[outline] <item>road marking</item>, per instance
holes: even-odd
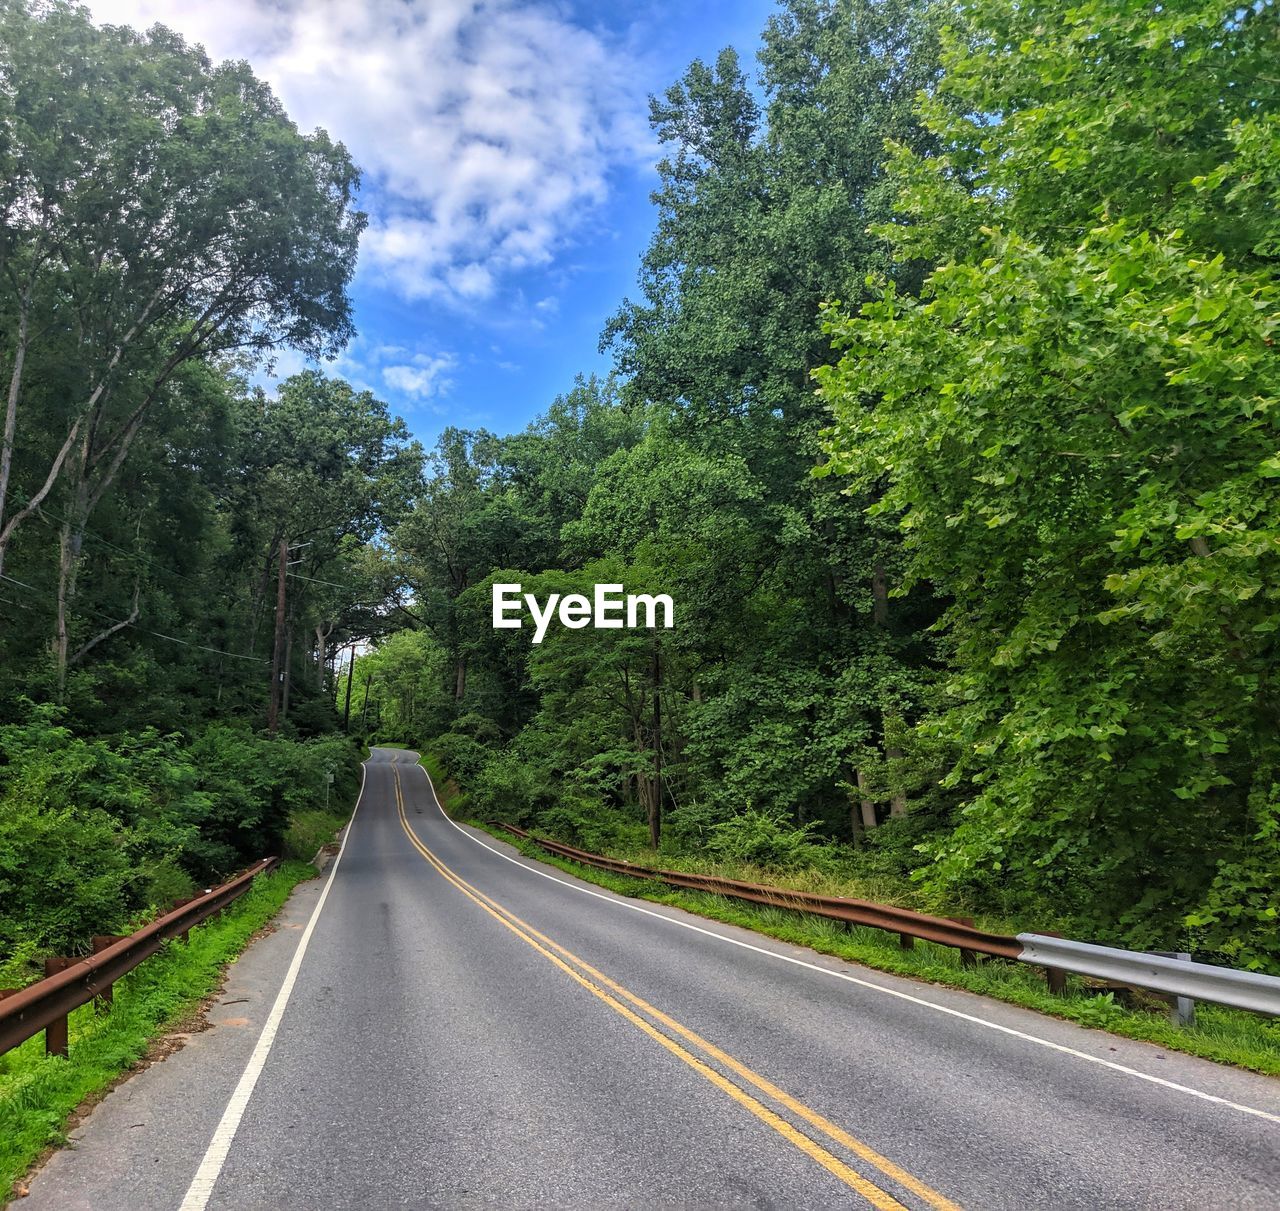
[[[597,977],[604,984],[672,1028],[814,1125],[824,1124],[828,1134],[942,1211],[960,1211],[957,1206],[866,1146],[828,1122],[772,1084],[631,993],[517,917],[498,902],[478,890],[444,864],[414,832],[407,818],[398,769],[395,788],[399,815],[403,831],[420,855],[449,883],[625,1019],[632,1023],[847,1185],[883,1211],[907,1211],[903,1204],[847,1165],[738,1086],[710,1067],[552,952],[548,946]]]
[[[361,789],[328,878],[299,941],[297,948],[258,1041],[222,1115],[198,1169],[180,1206],[180,1211],[204,1211],[222,1170],[244,1113],[268,1057],[317,921],[329,894],[365,791],[368,762],[362,764]]]
[[[740,1077],[832,1139],[879,1169],[889,1178],[910,1190],[939,1211],[958,1211],[957,1205],[893,1162],[789,1094],[715,1045],[621,985],[583,959],[551,939],[454,872],[450,871],[454,878],[526,931],[617,994],[724,1065]],[[447,870],[439,858],[434,860]]]
[[[432,791],[437,809],[446,822],[475,844],[528,872],[580,893],[755,953],[875,991],[1102,1067],[1180,1093],[1279,1125],[1280,1114],[1253,1107],[1099,1057],[1062,1044],[871,981],[737,939],[556,877],[508,855],[481,840],[449,817],[440,804],[427,770],[418,764]]]

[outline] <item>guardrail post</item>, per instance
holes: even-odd
[[[915,940],[914,936],[906,933],[899,933],[899,945],[901,949],[906,950],[913,949],[915,945]]]
[[[50,1023],[45,1030],[46,1055],[68,1058],[69,1049],[68,1030],[68,1016],[64,1015]],[[64,957],[50,957],[45,959],[45,972],[46,978],[59,973],[78,961],[76,959]]]
[[[1171,1017],[1175,1024],[1184,1027],[1194,1027],[1196,1022],[1195,1005],[1195,1000],[1189,997],[1173,995],[1168,998],[1172,1008]],[[1192,956],[1188,952],[1154,951],[1150,953],[1189,962]]]
[[[972,967],[978,965],[978,954],[973,950],[961,947],[959,950],[962,967]],[[969,927],[974,927],[974,919],[967,917],[952,917],[947,919]]]
[[[188,897],[176,900],[172,904],[170,911],[182,908],[200,898],[201,897]],[[184,943],[189,942],[189,930],[183,930],[179,936]]]
[[[98,992],[95,998],[95,1008],[97,1012],[103,1013],[109,1010],[113,1002],[113,984],[109,983]],[[121,935],[94,935],[92,939],[92,951],[96,954],[116,943],[126,939]]]
[[[1054,995],[1062,996],[1066,994],[1067,986],[1067,974],[1064,969],[1045,967],[1044,970],[1049,992]],[[1045,931],[1043,936],[1061,938],[1061,934],[1054,931]]]

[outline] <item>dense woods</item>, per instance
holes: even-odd
[[[358,662],[356,699],[383,737],[407,737],[439,754],[479,815],[507,816],[590,846],[737,857],[777,869],[817,862],[900,881],[901,893],[944,911],[969,908],[1094,939],[1172,947],[1276,969],[1280,799],[1276,778],[1277,392],[1277,14],[1273,5],[969,2],[952,6],[901,0],[791,0],[764,30],[757,89],[731,51],[690,70],[652,105],[652,124],[666,151],[638,299],[624,301],[604,332],[618,375],[579,383],[523,434],[448,432],[428,464],[425,493],[394,536],[421,625]],[[679,616],[673,632],[551,631],[542,644],[489,626],[489,585],[497,579],[544,594],[611,582],[674,595]]]
[[[425,455],[379,400],[315,371],[266,392],[252,384],[250,357],[275,347],[330,353],[352,334],[346,291],[362,226],[351,159],[322,134],[303,136],[243,64],[214,66],[173,35],[96,29],[74,8],[2,5],[4,442],[0,494],[0,952],[67,941],[263,851],[336,769],[350,782],[355,750],[337,731],[418,746],[440,760],[475,816],[508,818],[590,847],[746,860],[782,879],[789,868],[835,869],[927,906],[1280,971],[1275,884],[1280,868],[1280,705],[1274,680],[1280,585],[1279,296],[1280,28],[1275,3],[1155,6],[1134,0],[785,0],[762,33],[757,79],[731,50],[688,71],[650,106],[663,157],[638,288],[603,326],[615,373],[579,378],[522,433],[449,428]],[[494,630],[489,593],[496,581],[545,596],[610,583],[674,598],[677,624],[668,630]]]
[[[295,376],[270,395],[248,385],[249,357],[285,346],[320,355],[344,345],[352,330],[347,288],[364,219],[354,202],[357,173],[345,151],[322,134],[300,135],[266,87],[242,63],[217,66],[172,34],[95,28],[79,9],[0,5],[0,220],[0,369],[6,396],[0,489],[0,960],[15,977],[39,949],[74,947],[280,846],[292,813],[321,803],[329,771],[340,801],[350,801],[359,752],[337,733],[328,673],[337,644],[373,632],[386,595],[384,571],[365,546],[398,518],[414,495],[421,459],[404,426],[370,395],[312,373]],[[280,551],[288,553],[277,735],[267,735]]]

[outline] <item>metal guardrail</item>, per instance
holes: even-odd
[[[854,925],[869,926],[898,934],[902,945],[909,948],[916,938],[959,949],[964,960],[971,963],[978,954],[1007,959],[1018,959],[1023,948],[1016,938],[979,930],[968,920],[936,917],[906,909],[852,898],[824,896],[797,890],[755,884],[727,878],[651,868],[595,854],[532,835],[522,829],[500,822],[489,822],[493,826],[530,841],[549,852],[571,860],[632,877],[655,880],[674,886],[770,906],[805,912]]]
[[[1244,971],[1215,965],[1108,947],[1031,933],[1016,935],[1023,948],[1020,960],[1034,965],[1097,978],[1111,983],[1134,986],[1176,996],[1280,1016],[1280,978],[1261,973]]]
[[[1064,992],[1066,973],[1091,977],[1116,986],[1141,988],[1184,1000],[1208,1002],[1280,1016],[1280,978],[1176,958],[1083,943],[1049,935],[1023,932],[1012,938],[976,929],[970,921],[936,917],[877,903],[754,884],[726,878],[657,869],[599,855],[536,836],[510,824],[491,820],[489,825],[529,841],[552,854],[618,874],[659,881],[668,885],[802,912],[897,933],[904,948],[919,939],[960,949],[963,962],[974,963],[977,955],[1016,960],[1044,969],[1051,992]],[[1180,1006],[1180,1015],[1189,1014],[1188,1007]]]
[[[191,899],[127,937],[94,938],[96,953],[82,960],[53,958],[46,961],[47,977],[19,990],[0,990],[0,1055],[42,1031],[46,1031],[46,1053],[66,1057],[68,1049],[67,1014],[94,999],[109,1004],[113,983],[161,950],[168,941],[187,934],[191,928],[223,909],[248,890],[255,878],[276,866],[278,858],[266,858],[227,882]]]

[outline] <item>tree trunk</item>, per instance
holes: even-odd
[[[60,530],[59,541],[59,556],[54,647],[58,700],[62,701],[66,687],[69,635],[68,612],[78,555],[75,549],[71,523],[65,521]]]
[[[281,665],[284,654],[285,633],[286,580],[288,553],[288,539],[282,535],[279,541],[277,597],[273,651],[271,666],[271,681],[268,714],[268,732],[273,735],[277,732],[279,719],[281,696]]]
[[[884,563],[877,561],[874,566],[872,578],[873,606],[873,621],[878,626],[887,625],[889,614],[888,591]]]
[[[10,478],[16,431],[16,419],[22,378],[29,338],[29,313],[31,288],[29,284],[20,304],[14,363],[8,390],[2,440],[0,444],[0,529],[3,529],[8,488]],[[5,545],[0,543],[0,572],[2,572],[5,552]]]
[[[337,623],[330,621],[317,624],[315,628],[316,646],[316,688],[318,692],[324,692],[327,661],[327,641]]]
[[[362,708],[362,720],[361,727],[362,733],[367,735],[367,722],[370,692],[370,688],[372,680],[372,674],[367,676],[364,692],[364,698]]]
[[[292,649],[294,634],[293,628],[289,625],[286,629],[285,648],[282,675],[281,704],[280,719],[287,719],[291,684],[291,669]]]
[[[465,656],[459,656],[456,662],[455,671],[455,703],[461,703],[465,696],[467,673],[467,660]]]
[[[662,677],[660,647],[655,639],[652,653],[651,674],[653,695],[652,708],[653,775],[649,809],[649,822],[650,844],[656,851],[660,845],[664,792],[662,766],[662,733],[661,700]]]
[[[864,797],[859,802],[861,817],[861,822],[864,830],[869,831],[875,828],[878,824],[875,801]],[[865,794],[867,782],[865,774],[860,768],[856,774],[856,782],[859,789]]]
[[[85,528],[85,518],[88,502],[88,486],[84,478],[79,478],[69,515],[61,525],[59,539],[59,557],[54,648],[58,696],[60,702],[63,698],[68,668],[70,607],[75,595]]]
[[[354,676],[355,644],[353,643],[349,650],[349,657],[347,669],[347,681],[345,693],[345,701],[343,721],[343,727],[344,733],[349,733],[352,687]]]

